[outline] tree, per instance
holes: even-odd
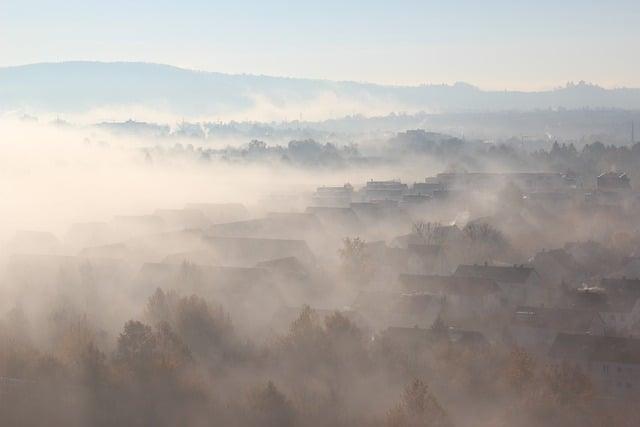
[[[262,427],[286,427],[294,425],[294,411],[291,404],[283,393],[279,391],[271,380],[263,387],[258,387],[249,394],[250,424]]]
[[[342,267],[345,274],[349,279],[359,284],[363,284],[369,281],[372,275],[371,263],[368,255],[366,251],[365,241],[358,237],[352,238],[346,237],[348,238],[343,239],[343,246],[339,251],[342,262]]]
[[[416,235],[423,240],[424,244],[430,245],[433,244],[440,244],[444,243],[444,237],[443,229],[441,224],[437,222],[432,222],[418,221],[412,224],[412,232]]]
[[[153,368],[152,364],[157,343],[151,327],[138,321],[131,320],[125,323],[123,332],[119,335],[115,357],[116,363],[129,372],[140,378],[146,378],[150,377]]]
[[[389,411],[387,415],[387,425],[391,427],[447,427],[452,425],[447,414],[441,406],[436,398],[430,391],[427,385],[421,379],[415,379],[404,390],[400,404]]]

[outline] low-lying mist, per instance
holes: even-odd
[[[550,357],[563,334],[623,340],[631,351],[605,355],[612,368],[623,353],[622,368],[636,369],[637,308],[630,308],[629,320],[604,323],[618,301],[637,294],[627,288],[604,304],[578,308],[576,300],[602,301],[606,279],[640,279],[636,264],[640,242],[637,226],[640,147],[560,142],[525,147],[516,139],[493,143],[418,129],[329,132],[326,122],[303,137],[287,140],[287,132],[263,140],[225,131],[225,125],[179,124],[164,127],[133,122],[76,125],[58,120],[50,123],[6,116],[0,125],[0,425],[47,425],[416,426],[630,426],[637,422],[632,385],[613,392],[590,369],[597,365]],[[540,312],[548,316],[528,320],[525,331],[518,329],[522,317]]]

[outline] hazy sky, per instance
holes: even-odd
[[[470,82],[484,88],[540,89],[563,85],[568,81],[584,80],[607,86],[640,86],[640,0],[470,1],[389,0],[255,1],[74,0],[45,1],[21,0],[0,0],[0,66],[49,61],[78,60],[118,60],[156,62],[213,71],[364,81],[399,84]]]

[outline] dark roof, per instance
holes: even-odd
[[[635,294],[640,293],[640,279],[631,279],[622,277],[624,278],[605,278],[601,279],[600,286],[604,289],[609,292],[616,293],[633,293]]]
[[[437,256],[442,255],[444,251],[443,245],[429,244],[417,244],[409,243],[407,246],[407,250],[410,255],[414,255],[426,257]]]
[[[247,220],[225,223],[215,224],[208,228],[208,234],[212,236],[244,237],[251,238],[302,238],[311,235],[315,235],[323,231],[323,226],[314,214],[306,213],[279,213],[273,212],[263,218]]]
[[[188,203],[185,207],[188,209],[196,209],[200,211],[211,221],[215,223],[245,219],[248,215],[248,211],[244,205],[235,203]]]
[[[546,260],[554,262],[561,266],[567,270],[575,272],[581,272],[583,269],[581,265],[575,260],[575,258],[564,249],[555,249],[553,250],[544,250],[536,254],[533,260],[533,263],[542,262]]]
[[[483,346],[488,345],[488,341],[482,333],[478,331],[466,330],[459,329],[450,327],[448,330],[448,336],[450,341],[454,343],[463,345],[472,346]]]
[[[284,257],[260,262],[256,264],[256,267],[265,269],[288,276],[292,276],[302,278],[310,275],[307,269],[294,255],[289,257]]]
[[[582,288],[570,290],[567,295],[568,301],[572,308],[596,310],[602,312],[609,312],[628,313],[633,309],[638,299],[638,295],[624,295],[608,292],[600,288]]]
[[[426,293],[405,293],[382,291],[361,291],[358,295],[353,305],[356,310],[390,311],[408,314],[415,313],[420,313],[431,309],[435,309],[439,310],[442,306],[442,299],[440,296]]]
[[[583,334],[574,334],[560,333],[556,337],[549,351],[549,356],[553,358],[576,360],[583,360],[593,362],[600,362],[630,364],[640,364],[640,340],[628,338],[605,336],[598,336]]]
[[[511,283],[516,284],[525,283],[535,271],[532,267],[526,266],[504,266],[482,265],[459,265],[454,274],[457,276],[478,277],[490,279],[500,283]]]
[[[484,296],[492,294],[499,293],[500,289],[495,281],[486,278],[478,277],[452,276],[425,275],[413,274],[400,274],[398,279],[404,291],[411,292],[430,292],[438,294],[452,294],[463,295]]]
[[[540,307],[520,306],[515,311],[512,318],[512,324],[517,325],[529,326],[536,328],[545,328],[567,332],[581,333],[585,333],[589,332],[594,321],[600,318],[596,311],[559,308],[550,308]]]
[[[389,327],[382,333],[382,337],[395,341],[396,343],[405,345],[412,344],[426,344],[431,337],[435,334],[431,329],[416,327],[395,327]],[[449,327],[446,332],[451,343],[468,346],[481,346],[488,345],[488,342],[483,334],[477,331],[465,330]]]
[[[304,240],[277,239],[233,237],[220,237],[217,236],[204,238],[208,245],[218,256],[223,257],[229,260],[242,261],[255,264],[255,263],[284,257],[295,256],[301,261],[306,263],[313,262],[314,256]]]

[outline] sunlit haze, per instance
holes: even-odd
[[[62,1],[4,0],[0,5],[0,66],[66,60],[135,61],[163,63],[209,71],[372,82],[402,85],[464,81],[486,89],[540,90],[562,85],[567,82],[583,80],[609,87],[640,87],[640,57],[634,47],[640,40],[640,3],[632,0],[614,1],[465,1],[322,1],[181,1]]]

